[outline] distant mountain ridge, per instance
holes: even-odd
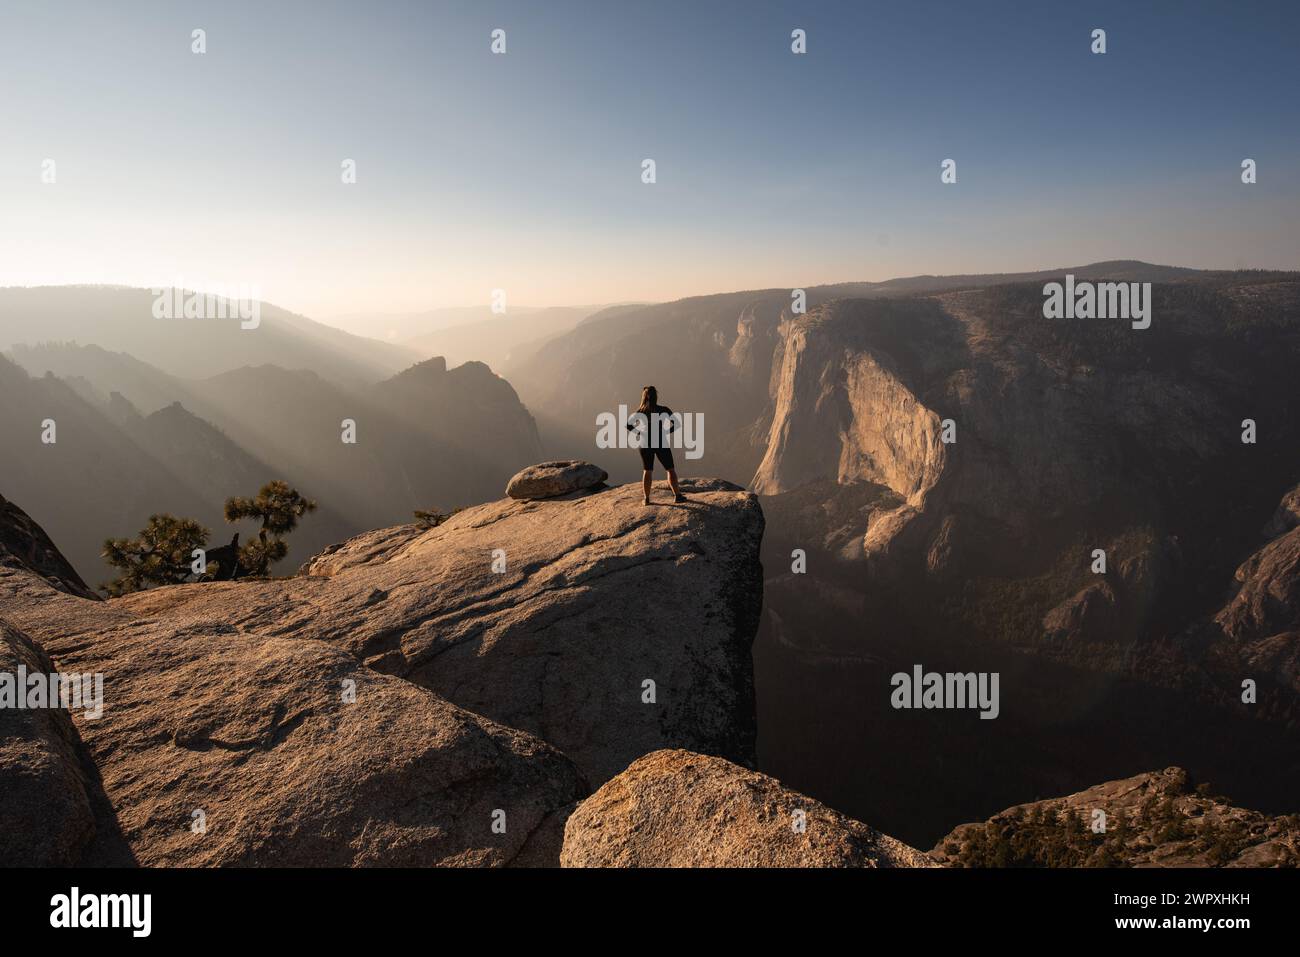
[[[569,313],[585,317],[610,307],[610,304],[580,304],[553,306],[512,305],[506,302],[504,313],[495,310],[489,305],[444,307],[415,312],[387,313],[350,313],[323,317],[322,322],[364,337],[402,344],[425,338],[446,330],[506,319],[536,318],[545,321],[545,315]],[[484,356],[472,356],[481,361],[486,361]]]
[[[402,344],[425,355],[445,357],[451,366],[470,361],[481,361],[500,373],[506,371],[551,338],[574,328],[605,307],[556,307],[508,312],[446,327],[407,339]]]
[[[674,408],[710,410],[712,433],[702,466],[721,474],[753,476],[763,456],[762,442],[769,424],[749,413],[769,405],[774,352],[779,344],[779,323],[790,314],[792,289],[780,287],[699,296],[650,305],[613,307],[591,315],[569,332],[553,337],[511,365],[510,378],[538,419],[553,455],[568,456],[589,454],[594,415],[638,400],[639,386],[654,382],[664,397],[677,396]],[[1080,279],[1164,282],[1214,278],[1218,273],[1124,259],[1042,271],[958,276],[915,276],[876,282],[850,282],[804,287],[807,312],[836,299],[894,299],[1019,283],[1059,280],[1069,272]],[[616,468],[610,473],[621,479],[632,477],[638,466],[630,456],[623,472]]]
[[[426,360],[383,382],[349,388],[309,371],[265,365],[235,369],[200,381],[171,376],[130,356],[96,347],[65,345],[15,349],[13,355],[36,375],[0,355],[0,437],[12,454],[4,478],[32,515],[61,538],[70,561],[93,586],[112,576],[98,556],[103,539],[135,534],[151,513],[167,511],[197,519],[213,530],[213,545],[224,542],[233,530],[222,522],[222,504],[228,496],[250,494],[270,479],[286,479],[321,506],[290,538],[291,562],[361,530],[407,520],[415,509],[452,509],[497,496],[511,474],[542,456],[535,424],[508,383],[477,362],[449,370],[441,359]],[[49,417],[57,422],[57,444],[42,445],[40,423]],[[343,420],[356,422],[357,444],[342,442]]]
[[[358,385],[379,380],[414,362],[419,356],[399,346],[355,336],[267,303],[260,303],[260,325],[245,330],[237,319],[157,319],[153,313],[154,296],[151,290],[110,286],[0,287],[0,352],[21,344],[73,342],[125,353],[171,374],[201,378],[251,364],[273,363],[289,368],[307,368],[336,381]]]

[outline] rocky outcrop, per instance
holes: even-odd
[[[73,568],[59,552],[41,527],[19,507],[0,496],[0,566],[15,570],[27,570],[38,576],[52,587],[64,592],[86,598],[97,598]]]
[[[1043,619],[1044,634],[1049,640],[1088,641],[1103,640],[1109,635],[1117,620],[1117,597],[1114,589],[1108,582],[1100,581],[1086,587],[1052,609]]]
[[[101,830],[116,835],[136,863],[165,866],[274,865],[286,866],[555,864],[567,812],[588,793],[587,777],[601,782],[643,754],[673,744],[753,761],[754,705],[749,651],[761,603],[761,512],[753,496],[722,481],[685,482],[691,501],[645,508],[634,486],[539,500],[505,500],[457,513],[436,528],[402,526],[371,532],[329,550],[293,579],[206,583],[157,589],[106,602],[74,595],[23,563],[0,568],[0,610],[45,645],[63,671],[104,675],[104,711],[96,720],[55,711],[1,712],[0,769],[5,858],[13,863],[77,863]],[[28,637],[4,625],[5,656],[50,671],[55,666]],[[94,767],[116,815],[101,824],[86,792],[83,763]],[[42,569],[62,561],[51,543]],[[79,730],[88,760],[78,764]]]
[[[1275,634],[1300,631],[1300,526],[1286,532],[1249,557],[1237,570],[1234,577],[1240,587],[1234,597],[1216,617],[1216,621],[1233,642],[1243,643],[1263,639]]]
[[[1297,504],[1297,490],[1292,490],[1283,498],[1268,527],[1276,536],[1239,566],[1234,576],[1238,591],[1215,616],[1214,623],[1224,640],[1215,646],[1215,656],[1230,668],[1238,681],[1244,675],[1265,681],[1281,691],[1277,696],[1268,696],[1265,701],[1266,711],[1287,715],[1295,715],[1295,695],[1300,692],[1300,524],[1291,524]]]
[[[1225,798],[1213,796],[1208,784],[1194,787],[1188,772],[1178,767],[1101,784],[1069,796],[1014,806],[981,823],[961,825],[938,842],[930,856],[949,866],[1295,867],[1300,865],[1300,815],[1274,817],[1234,806]]]
[[[514,475],[506,486],[506,494],[509,498],[526,500],[550,498],[594,487],[604,483],[608,476],[605,471],[589,462],[573,460],[549,462],[527,467]]]
[[[1273,538],[1283,534],[1300,525],[1300,484],[1287,493],[1282,499],[1273,515],[1263,530],[1264,537]]]
[[[642,506],[639,485],[534,501],[502,500],[458,512],[436,527],[400,526],[367,533],[322,554],[295,579],[179,586],[132,595],[111,604],[136,615],[184,626],[223,621],[253,635],[325,641],[378,671],[408,679],[477,714],[537,735],[572,758],[595,786],[642,755],[664,747],[683,747],[752,763],[756,728],[750,651],[761,605],[762,577],[758,554],[764,519],[754,496],[719,480],[687,480],[688,503]]]
[[[298,578],[165,587],[106,602],[70,595],[27,566],[0,567],[0,612],[45,646],[63,671],[104,675],[104,711],[98,720],[51,712],[28,713],[0,748],[5,820],[21,831],[46,812],[44,843],[7,841],[4,852],[18,862],[74,862],[98,829],[116,833],[135,861],[149,865],[483,865],[556,863],[566,814],[588,791],[587,776],[602,782],[636,757],[667,744],[691,746],[749,761],[753,758],[754,706],[749,651],[761,602],[761,569],[756,558],[764,520],[753,496],[721,481],[687,482],[691,502],[645,509],[637,486],[536,501],[504,500],[458,513],[436,528],[396,527],[362,535],[320,556]],[[77,731],[117,815],[101,827],[78,786]],[[18,631],[5,631],[6,648],[48,670],[54,666]]]
[[[1099,570],[1096,556],[1074,559],[1072,573],[1066,579],[1076,583],[1088,581],[1072,594],[1052,607],[1042,618],[1042,634],[1048,646],[1065,649],[1083,644],[1103,645],[1123,642],[1141,634],[1146,617],[1150,615],[1164,586],[1177,577],[1183,559],[1175,539],[1160,539],[1151,528],[1142,527],[1103,544],[1108,571]]]
[[[735,338],[728,347],[728,361],[740,381],[747,387],[768,387],[770,393],[774,371],[774,358],[779,359],[780,338],[778,332],[785,317],[779,304],[772,304],[759,300],[745,305],[736,321]]]
[[[88,600],[62,591],[26,568],[0,568],[0,614],[21,625],[55,660],[47,659],[32,641],[3,624],[0,672],[17,668],[103,675],[104,712],[97,718],[54,710],[0,711],[0,852],[6,864],[131,863],[174,866],[490,865],[556,862],[564,812],[589,791],[583,776],[569,760],[536,737],[463,710],[426,689],[366,667],[346,651],[320,641],[255,633],[214,617],[177,623],[166,616],[140,615],[120,603]],[[117,808],[102,815],[95,798],[102,783],[103,805]],[[88,760],[78,761],[78,732]],[[233,612],[235,593],[223,597]]]
[[[773,778],[740,767],[722,759],[681,750],[661,750],[639,759],[578,806],[566,824],[561,862],[564,867],[922,867],[936,866],[925,854],[783,786]]]

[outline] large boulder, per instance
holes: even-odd
[[[608,473],[591,463],[579,460],[547,462],[527,467],[514,475],[507,485],[506,494],[509,498],[525,500],[550,498],[599,486],[608,478]]]
[[[681,750],[663,750],[642,757],[580,804],[566,823],[561,863],[566,867],[929,867],[936,866],[924,853],[787,788],[771,777],[750,771],[722,759]]]
[[[67,712],[56,707],[18,708],[10,695],[25,694],[26,687],[15,687],[18,677],[47,676],[55,671],[52,662],[34,642],[4,620],[0,620],[0,867],[55,866],[65,867],[79,865],[95,833],[95,819],[87,789],[81,742]]]
[[[406,678],[475,713],[537,735],[573,759],[594,787],[642,755],[666,747],[681,747],[752,763],[756,730],[751,653],[762,600],[762,571],[758,554],[764,521],[755,496],[721,480],[684,481],[689,502],[644,507],[639,484],[573,497],[526,501],[507,499],[460,511],[435,528],[400,526],[366,533],[322,555],[294,579],[176,586],[109,601],[111,607],[182,627],[222,621],[251,634],[325,641],[374,669]]]

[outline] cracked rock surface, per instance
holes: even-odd
[[[761,603],[761,512],[754,497],[724,482],[683,482],[690,501],[642,506],[639,485],[540,501],[503,500],[462,511],[435,529],[403,526],[369,532],[324,552],[294,578],[171,586],[108,601],[82,597],[0,547],[0,621],[12,659],[48,660],[61,672],[103,673],[104,716],[56,713],[14,726],[0,750],[13,772],[0,803],[20,819],[43,792],[60,812],[57,839],[40,842],[61,862],[170,866],[271,865],[283,866],[556,864],[566,815],[591,789],[645,753],[667,746],[688,747],[752,762],[755,726],[750,650]],[[12,845],[13,863],[37,863],[31,848]]]
[[[565,753],[596,787],[645,753],[666,747],[680,747],[753,763],[755,720],[750,650],[761,606],[762,578],[758,554],[764,519],[755,496],[720,480],[683,480],[689,502],[674,505],[661,487],[652,506],[643,506],[639,483],[560,499],[495,501],[457,513],[434,529],[400,526],[365,533],[315,558],[295,578],[261,582],[212,583],[156,589],[109,602],[114,608],[181,627],[220,620],[253,635],[325,641],[373,669],[408,679],[477,714],[534,734]]]
[[[104,714],[97,721],[63,711],[3,711],[0,729],[0,855],[6,865],[134,863],[156,866],[503,865],[555,861],[564,812],[589,789],[573,762],[535,737],[464,710],[408,681],[370,669],[342,649],[308,637],[280,638],[210,618],[137,615],[130,607],[68,595],[16,560],[0,565],[0,668],[103,674]],[[228,593],[224,602],[232,612],[240,601]]]

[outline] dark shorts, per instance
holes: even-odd
[[[658,449],[638,449],[641,459],[644,471],[653,471],[655,457],[657,457],[666,470],[674,470],[675,467],[671,448],[660,448]]]

